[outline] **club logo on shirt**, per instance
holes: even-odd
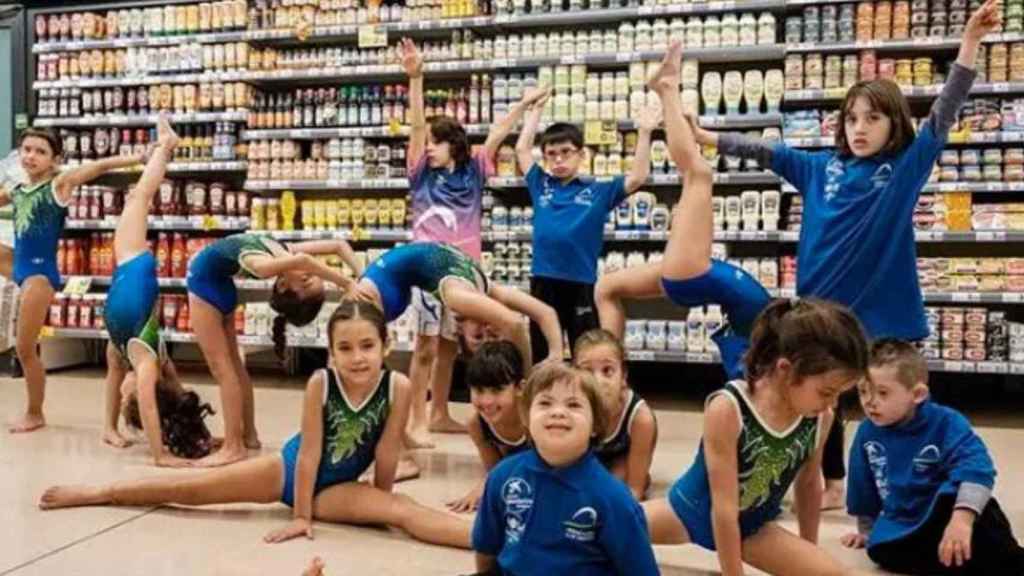
[[[845,167],[842,161],[837,158],[833,158],[826,167],[827,182],[824,189],[826,201],[831,201],[839,191],[840,187],[839,179],[844,175]]]
[[[913,460],[913,467],[915,472],[920,473],[927,473],[941,461],[941,453],[938,447],[933,444],[929,444],[920,450],[917,455]]]
[[[598,526],[598,516],[596,510],[588,505],[577,510],[573,515],[570,520],[562,522],[565,527],[565,536],[567,539],[579,542],[590,542],[596,539],[596,530]]]
[[[872,188],[876,191],[885,188],[888,184],[892,176],[893,172],[892,164],[887,163],[880,165],[871,178]]]
[[[588,187],[580,191],[575,195],[574,202],[577,204],[587,206],[592,206],[593,202],[593,197],[594,195],[591,189]]]
[[[876,487],[880,498],[884,501],[889,494],[887,472],[887,455],[885,447],[880,442],[869,441],[862,445],[873,475]]]
[[[505,512],[506,528],[505,533],[508,543],[515,543],[520,540],[524,531],[528,515],[532,508],[534,500],[532,487],[523,479],[519,477],[512,477],[505,482],[501,490],[501,496],[505,506]]]

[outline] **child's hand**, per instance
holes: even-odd
[[[840,537],[841,543],[846,547],[856,549],[864,548],[867,540],[867,535],[856,533],[847,533]]]
[[[477,486],[463,497],[446,503],[447,507],[452,511],[458,513],[468,513],[477,510],[482,494],[482,486]]]
[[[265,543],[278,543],[293,539],[297,537],[304,536],[308,539],[313,540],[313,529],[310,521],[303,518],[295,518],[285,527],[271,532],[264,537]]]
[[[543,87],[527,89],[524,94],[521,101],[526,107],[535,109],[543,107],[551,94],[551,86],[541,86]]]
[[[413,78],[422,76],[422,69],[423,63],[422,56],[415,44],[410,38],[403,38],[400,43],[400,56],[402,65],[408,76]]]
[[[970,18],[964,29],[964,37],[975,40],[979,40],[988,34],[1000,28],[1002,24],[1003,9],[1001,0],[987,0]]]
[[[638,116],[635,120],[638,129],[642,132],[651,132],[660,125],[662,118],[662,112],[659,107],[647,105],[640,109]]]
[[[971,559],[971,542],[975,513],[969,510],[955,509],[946,528],[938,549],[939,559],[944,566],[950,567],[954,565],[959,567]]]

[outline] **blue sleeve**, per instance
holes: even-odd
[[[609,496],[605,517],[607,521],[602,525],[599,538],[602,546],[619,574],[643,576],[660,574],[651,544],[645,516],[642,509],[625,487],[616,485],[606,492]]]
[[[606,213],[610,212],[613,210],[627,198],[625,187],[625,176],[616,176],[609,182],[601,184],[602,188],[602,193],[607,199]]]
[[[543,189],[543,184],[545,173],[538,162],[534,162],[526,174],[524,180],[531,199],[532,203],[536,204],[537,199]]]
[[[850,449],[847,488],[847,513],[854,516],[877,518],[882,510],[883,503],[876,486],[874,476],[869,464],[864,444],[867,440],[864,433],[865,429],[870,423],[865,420],[858,429]]]
[[[498,556],[504,546],[503,511],[503,503],[500,497],[500,488],[502,484],[502,479],[493,470],[488,476],[473,527],[471,542],[472,550],[491,556]]]
[[[950,410],[949,422],[946,427],[946,432],[944,440],[946,458],[944,463],[950,480],[957,485],[966,482],[982,485],[990,489],[994,487],[995,473],[994,465],[985,445],[980,438],[974,431],[966,418],[956,411]]]
[[[771,170],[794,186],[801,195],[808,193],[814,181],[816,172],[824,165],[824,160],[831,154],[819,152],[814,153],[789,147],[783,143],[776,143],[773,148],[771,166]]]

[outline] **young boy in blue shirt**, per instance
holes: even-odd
[[[842,542],[849,547],[867,547],[868,556],[886,570],[912,574],[1024,574],[1024,549],[1020,548],[1007,518],[991,494],[996,473],[986,447],[963,415],[929,400],[927,363],[909,342],[885,338],[873,344],[869,379],[858,386],[860,400],[867,418],[861,423],[851,448],[847,504],[849,513],[858,517],[858,533],[844,535]]]
[[[472,547],[476,552],[476,568],[481,574],[522,575],[620,575],[643,576],[659,574],[643,512],[626,485],[611,475],[590,449],[595,439],[603,437],[608,423],[592,375],[557,363],[540,364],[529,377],[519,407],[534,448],[503,459],[488,475],[472,534]]]
[[[597,263],[603,244],[604,227],[608,214],[646,182],[650,171],[651,134],[659,122],[659,114],[655,108],[645,108],[637,119],[638,137],[633,165],[628,175],[606,179],[579,175],[580,167],[585,160],[583,134],[574,124],[554,123],[542,133],[540,144],[544,157],[544,167],[534,162],[532,149],[546,98],[532,104],[527,114],[516,148],[518,166],[524,176],[534,210],[531,294],[556,309],[562,327],[566,330],[571,351],[578,336],[598,326],[594,305],[594,285],[597,279]],[[532,358],[545,358],[548,354],[543,336],[538,326],[531,322]]]

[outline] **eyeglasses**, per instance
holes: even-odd
[[[579,153],[580,150],[575,148],[565,148],[567,149],[555,150],[548,150],[544,152],[544,157],[549,160],[568,159]]]

